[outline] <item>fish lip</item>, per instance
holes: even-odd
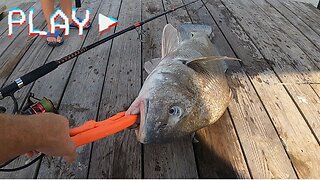
[[[136,135],[138,140],[142,143],[147,143],[146,134],[148,132],[144,132],[143,130],[147,131],[146,130],[146,124],[145,122],[147,118],[149,106],[149,101],[150,100],[146,99],[140,103],[140,124],[138,128],[136,130]]]

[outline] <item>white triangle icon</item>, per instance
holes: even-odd
[[[116,26],[118,22],[117,20],[109,16],[110,17],[107,17],[99,13],[99,21],[98,19],[99,27],[99,32],[102,32],[107,30],[114,26]]]

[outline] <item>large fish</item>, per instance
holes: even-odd
[[[185,136],[215,122],[222,116],[228,105],[232,97],[225,75],[225,68],[223,60],[232,58],[218,56],[218,53],[209,39],[212,34],[212,27],[203,25],[183,24],[178,30],[168,23],[163,30],[162,45],[162,58],[154,59],[144,64],[144,66],[149,75],[146,79],[138,96],[128,109],[126,114],[140,114],[140,125],[136,131],[137,139],[142,143],[158,143],[167,142],[180,137]]]

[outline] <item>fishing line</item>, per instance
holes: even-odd
[[[25,86],[33,82],[51,72],[61,65],[86,52],[100,45],[121,35],[142,26],[142,25],[160,17],[196,2],[200,0],[196,0],[186,4],[173,8],[153,17],[150,18],[143,21],[139,21],[135,23],[127,28],[113,34],[92,44],[82,48],[58,60],[50,62],[20,77],[10,84],[0,89],[0,100],[10,96],[13,100],[14,104],[14,110],[13,115],[18,111],[18,103],[14,95],[15,92]],[[22,166],[16,168],[8,169],[1,169],[13,161],[19,157],[17,157],[1,165],[0,166],[0,172],[8,172],[17,171],[26,168],[30,166],[42,158],[45,154],[41,154],[30,162]]]
[[[1,89],[0,90],[0,100],[4,99],[4,98],[13,94],[18,90],[44,76],[54,70],[59,66],[84,53],[96,47],[125,33],[133,30],[143,25],[144,24],[149,22],[162,16],[177,10],[191,4],[196,2],[200,0],[196,0],[183,5],[182,5],[178,7],[164,12],[160,14],[143,21],[139,22],[139,21],[135,23],[131,26],[118,32],[111,35],[103,39],[92,44],[82,48],[60,59],[46,64],[17,79],[12,83]]]

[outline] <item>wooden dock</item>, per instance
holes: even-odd
[[[69,118],[71,127],[80,125],[90,119],[103,119],[126,109],[138,94],[146,75],[142,68],[143,63],[161,55],[160,49],[162,30],[166,23],[170,23],[176,26],[184,22],[207,24],[213,26],[215,35],[214,42],[222,55],[241,58],[241,62],[234,62],[229,64],[228,78],[234,97],[223,117],[216,123],[197,132],[198,143],[193,144],[189,138],[168,144],[142,145],[137,142],[134,131],[127,130],[112,136],[77,149],[78,154],[77,161],[72,164],[67,164],[60,158],[45,157],[39,162],[26,169],[12,173],[0,173],[0,178],[320,178],[320,18],[320,10],[306,4],[283,0],[204,0],[155,20],[143,26],[142,41],[137,32],[132,31],[79,56],[31,85],[25,87],[16,94],[19,102],[23,104],[29,92],[33,92],[39,97],[48,96],[59,108],[59,113]],[[80,48],[127,27],[137,21],[151,17],[163,11],[193,0],[107,0],[84,0],[80,13],[90,7],[93,26],[82,38],[77,35],[77,31],[73,30],[62,47],[50,48],[44,39],[39,37],[29,37],[27,26],[15,27],[13,37],[9,40],[6,18],[0,22],[0,82],[1,86],[11,83],[14,79],[46,63],[64,56]],[[114,17],[119,20],[119,25],[110,32],[101,36],[98,35],[98,13]],[[32,7],[35,13],[34,26],[40,29],[45,29],[46,25],[39,3],[22,6],[25,11]],[[27,159],[22,157],[8,167],[16,167],[24,164]],[[9,99],[4,99],[0,104],[11,110],[13,106]]]

